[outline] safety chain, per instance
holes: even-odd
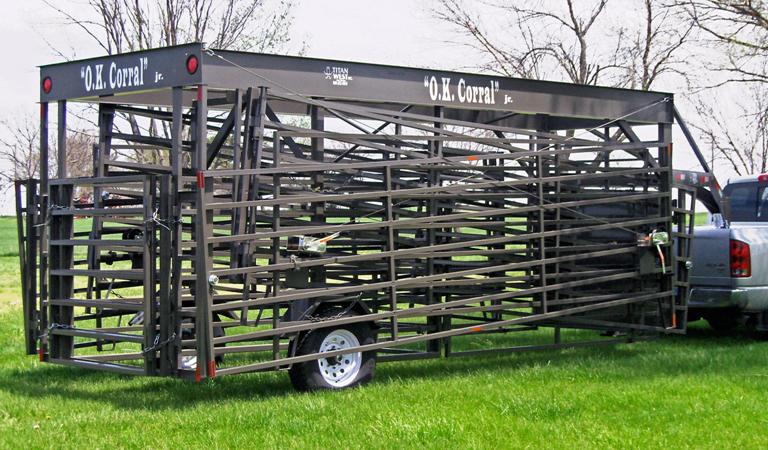
[[[47,328],[45,333],[41,334],[39,337],[40,340],[47,339],[47,338],[51,331],[55,329],[63,329],[76,330],[77,328],[71,325],[55,323],[51,323]]]
[[[174,341],[176,337],[176,333],[174,332],[165,340],[161,342],[159,333],[155,338],[153,344],[149,347],[143,349],[141,354],[145,354],[153,352],[162,347]]]
[[[327,321],[336,320],[344,316],[350,309],[346,309],[335,315],[331,316],[314,316],[309,314],[304,317],[311,322],[323,322]]]
[[[339,319],[345,316],[351,310],[355,303],[356,302],[352,302],[348,307],[344,309],[340,312],[332,316],[317,316],[309,314],[303,316],[308,320],[313,323],[325,322]],[[294,351],[298,351],[298,350],[304,343],[311,333],[312,330],[307,330],[307,332],[304,332],[301,340],[295,348]],[[362,295],[361,293],[358,297],[358,301]]]

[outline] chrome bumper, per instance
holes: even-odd
[[[691,289],[688,305],[691,308],[714,308],[737,307],[744,311],[752,311],[756,312],[768,310],[768,287],[738,288],[729,289],[725,288],[695,287]]]

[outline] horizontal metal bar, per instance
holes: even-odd
[[[107,247],[117,247],[122,248],[127,247],[131,247],[131,252],[143,248],[144,244],[142,240],[127,240],[105,239],[64,239],[60,240],[52,240],[48,242],[52,246],[84,246]]]
[[[115,300],[108,300],[104,299],[100,300],[72,299],[50,299],[48,301],[49,305],[56,306],[89,307],[99,308],[113,310],[142,311],[144,308],[144,304],[137,302],[128,302],[123,299]]]
[[[116,333],[111,333],[87,329],[61,328],[54,328],[49,331],[49,334],[67,336],[90,338],[108,341],[121,342],[144,343],[144,336],[140,335],[136,335]]]
[[[69,216],[71,215],[99,217],[104,216],[113,216],[117,217],[130,216],[143,216],[144,212],[144,208],[122,208],[57,208],[52,210],[51,213],[54,216]]]
[[[143,367],[139,367],[120,364],[109,363],[96,361],[90,361],[84,358],[72,358],[68,359],[58,358],[52,358],[47,361],[49,362],[64,365],[105,371],[130,375],[144,375],[145,371]]]
[[[103,270],[95,269],[91,270],[87,269],[55,269],[50,271],[50,275],[55,276],[86,276],[110,279],[139,280],[144,280],[144,270],[139,269],[127,270]]]
[[[141,183],[146,180],[147,175],[126,175],[122,176],[98,177],[68,178],[58,178],[49,180],[49,185],[76,185],[80,186],[113,185],[124,185],[130,183]]]

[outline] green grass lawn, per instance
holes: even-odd
[[[249,374],[218,378],[198,385],[179,380],[122,376],[38,363],[35,357],[23,356],[22,328],[18,291],[18,262],[13,251],[5,252],[3,245],[15,243],[14,220],[2,218],[0,222],[0,431],[0,448],[214,448],[237,447],[262,448],[479,448],[650,448],[765,448],[768,444],[768,342],[744,332],[732,337],[717,337],[702,323],[695,323],[688,336],[670,337],[634,344],[472,358],[379,364],[375,382],[357,390],[307,394],[294,393],[284,373]]]

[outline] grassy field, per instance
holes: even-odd
[[[380,364],[375,381],[364,388],[334,393],[299,394],[292,391],[285,373],[255,374],[225,377],[197,385],[178,380],[127,377],[37,363],[36,358],[23,355],[21,314],[18,299],[18,261],[15,254],[15,227],[13,219],[0,218],[0,448],[216,448],[239,447],[262,448],[526,448],[765,448],[768,444],[768,364],[768,343],[744,331],[733,337],[717,337],[702,323],[694,324],[688,335],[632,344],[475,358]]]

